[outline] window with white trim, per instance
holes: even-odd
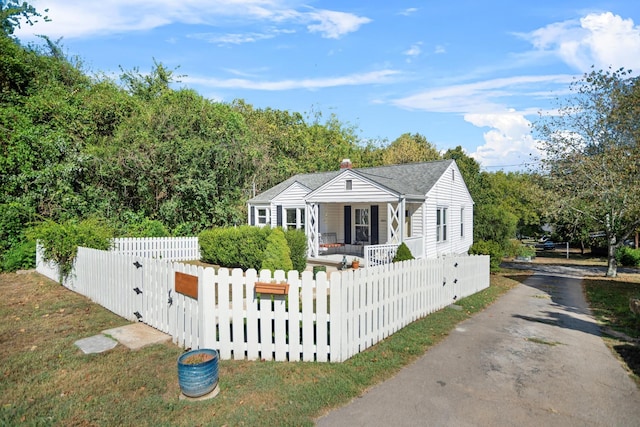
[[[285,229],[304,229],[305,225],[305,208],[289,208],[291,209],[286,209],[285,224]]]
[[[464,237],[464,208],[463,206],[460,210],[460,236],[463,237]]]
[[[437,208],[436,215],[436,232],[437,242],[443,242],[447,240],[447,208]]]
[[[266,225],[270,223],[269,218],[269,209],[267,208],[256,208],[256,223],[258,226],[262,226]]]
[[[355,208],[355,234],[357,243],[365,242],[369,242],[369,208]]]

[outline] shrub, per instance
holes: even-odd
[[[271,232],[271,228],[265,227],[261,228],[245,225],[238,227],[220,228],[216,228],[203,231],[198,235],[202,261],[228,268],[241,268],[245,270],[251,268],[258,270],[261,268],[265,249],[267,244],[267,239]]]
[[[110,248],[114,231],[96,219],[88,219],[78,222],[72,219],[60,224],[50,220],[45,221],[28,231],[28,235],[32,240],[40,242],[43,248],[43,258],[45,262],[52,261],[58,264],[60,274],[61,285],[72,271],[78,246],[106,250]]]
[[[302,272],[306,269],[307,263],[307,238],[303,230],[289,229],[285,231],[285,235],[290,251],[290,257],[293,265],[293,269]]]
[[[399,246],[395,255],[392,261],[394,263],[408,260],[412,260],[415,259],[407,245],[403,242],[399,245]]]
[[[624,246],[619,248],[616,252],[616,259],[621,266],[634,267],[640,266],[640,249],[634,249]]]
[[[202,231],[198,236],[201,255],[201,260],[205,262],[231,268],[237,267],[236,260],[238,260],[238,249],[240,242],[234,239],[239,237],[236,229],[216,228]]]
[[[487,241],[482,240],[475,242],[469,250],[469,254],[475,254],[490,255],[490,272],[496,272],[500,270],[500,264],[504,253],[499,243],[492,241]]]
[[[131,223],[127,225],[126,237],[169,237],[170,233],[161,221],[145,218],[138,222]]]
[[[15,245],[4,254],[2,261],[2,271],[12,272],[17,270],[34,268],[36,260],[36,243],[33,241],[25,241],[17,245]]]
[[[531,246],[523,244],[521,241],[512,239],[508,243],[505,251],[505,255],[511,257],[531,257],[531,258],[535,257],[535,248]]]
[[[35,215],[33,210],[16,202],[10,202],[12,203],[0,204],[0,254],[14,246],[22,244],[25,239],[24,232],[33,219]]]
[[[288,271],[293,269],[293,266],[290,255],[290,250],[285,237],[284,233],[281,228],[274,228],[267,239],[267,243],[261,268],[273,271],[278,270]]]

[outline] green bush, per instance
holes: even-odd
[[[280,270],[289,271],[293,269],[293,265],[291,259],[291,253],[283,231],[281,228],[274,228],[267,239],[267,243],[261,268],[270,270],[273,272],[276,270]]]
[[[481,240],[474,243],[469,250],[469,254],[475,254],[490,255],[490,271],[495,272],[499,271],[504,252],[499,243],[492,241],[487,241]]]
[[[275,261],[273,252],[267,252],[267,248],[270,241],[274,232],[278,230],[278,234],[282,237],[287,248],[287,257],[290,261],[284,263],[284,267],[276,267],[286,271],[294,269],[301,272],[306,269],[307,255],[307,241],[304,232],[300,230],[289,230],[285,232],[281,228],[275,229],[244,225],[239,227],[217,228],[202,231],[198,236],[202,261],[228,268],[241,268],[245,270],[252,268],[258,270],[264,268],[265,262],[270,266],[266,269],[271,269],[272,264],[282,264],[282,261]],[[276,258],[280,258],[279,254]]]
[[[289,229],[285,231],[285,235],[290,251],[290,255],[293,266],[293,269],[302,272],[306,269],[307,263],[307,253],[308,249],[307,242],[307,238],[303,230],[293,229]]]
[[[395,255],[392,261],[394,263],[408,260],[412,260],[415,259],[407,245],[403,242],[399,245],[399,246]]]
[[[640,266],[640,249],[634,249],[624,246],[619,248],[616,252],[616,259],[620,265],[630,267],[636,267]]]
[[[217,228],[202,231],[198,236],[202,261],[228,268],[241,268],[245,270],[252,268],[258,270],[261,268],[268,237],[271,233],[271,229],[267,227],[262,228],[245,225],[239,227]]]
[[[14,246],[22,244],[25,239],[24,234],[27,227],[29,226],[35,215],[33,210],[24,206],[20,203],[14,202],[9,203],[0,204],[0,254],[8,250]]]
[[[83,221],[69,220],[60,224],[50,220],[44,221],[27,232],[29,238],[40,243],[43,248],[43,258],[45,262],[52,261],[57,263],[60,271],[60,284],[66,279],[72,270],[78,246],[106,250],[110,248],[113,235],[113,230],[97,219],[88,219]]]
[[[36,257],[36,243],[32,241],[25,241],[17,245],[15,245],[4,254],[2,261],[2,271],[11,272],[22,269],[30,269],[35,267]]]
[[[166,227],[159,221],[145,218],[140,221],[128,224],[125,237],[135,237],[139,238],[146,237],[169,237],[170,234]]]
[[[511,239],[506,246],[504,253],[505,256],[514,257],[535,257],[535,248],[531,246],[523,244],[520,240]]]

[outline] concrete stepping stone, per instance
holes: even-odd
[[[118,343],[117,341],[104,335],[101,334],[82,339],[76,341],[75,345],[81,349],[85,354],[100,353],[113,349]]]
[[[150,345],[169,341],[171,336],[155,329],[143,323],[133,323],[125,326],[102,331],[102,333],[116,340],[130,349],[135,350]]]

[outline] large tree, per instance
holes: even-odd
[[[594,224],[594,232],[604,232],[608,245],[608,263],[607,276],[613,277],[617,276],[616,249],[640,226],[640,147],[639,142],[640,82],[624,69],[592,71],[571,84],[571,96],[561,101],[557,113],[542,115],[534,125],[534,131],[545,154],[542,160],[543,168],[549,179],[553,190],[557,193],[554,208],[560,211],[570,210],[584,217],[587,223]]]

